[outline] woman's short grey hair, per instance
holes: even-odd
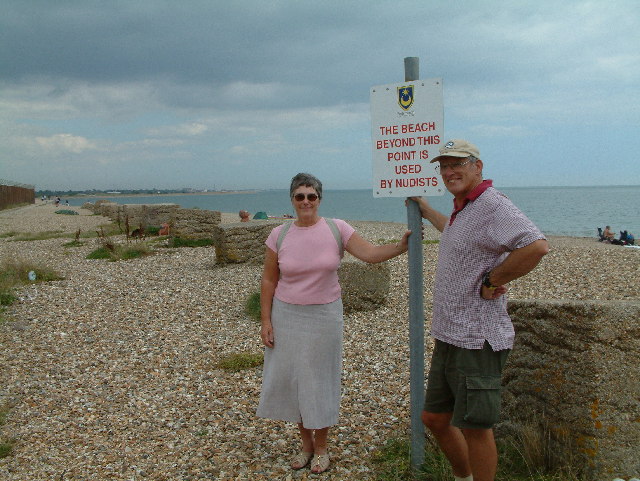
[[[294,193],[296,189],[303,186],[314,188],[319,198],[322,198],[322,184],[319,179],[314,176],[310,174],[304,173],[299,173],[292,178],[290,188],[290,197],[293,197]]]

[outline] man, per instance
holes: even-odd
[[[422,198],[416,197],[423,218],[427,219],[442,233],[434,288],[432,334],[436,340],[428,379],[422,420],[435,437],[450,462],[456,480],[471,481],[494,481],[497,464],[497,451],[492,429],[499,415],[501,373],[508,354],[513,346],[514,330],[506,309],[507,283],[530,272],[548,251],[548,245],[544,236],[531,221],[502,194],[492,187],[492,180],[482,180],[483,164],[476,146],[466,141],[456,139],[448,142],[440,149],[440,154],[430,162],[439,162],[438,170],[446,187],[454,196],[454,211],[449,218],[435,210]]]
[[[603,233],[604,238],[610,242],[615,239],[615,233],[611,230],[610,226],[607,225]]]

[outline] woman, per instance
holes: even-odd
[[[339,411],[342,357],[343,308],[337,272],[343,249],[359,259],[371,263],[383,262],[407,251],[409,230],[397,244],[374,245],[358,235],[350,225],[340,219],[328,220],[319,216],[318,211],[322,197],[322,183],[311,174],[299,173],[291,180],[290,197],[298,218],[293,222],[276,227],[268,237],[261,288],[261,339],[266,347],[262,389],[257,416],[297,423],[303,448],[292,460],[291,469],[301,469],[311,462],[311,472],[320,473],[328,469],[327,437],[330,426],[337,423]]]

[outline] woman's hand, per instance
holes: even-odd
[[[412,232],[411,230],[407,230],[398,244],[398,248],[402,251],[400,252],[406,252],[408,249],[408,239]]]
[[[267,321],[262,323],[261,332],[261,338],[263,343],[266,347],[273,348],[274,346],[274,340],[273,329],[271,321]]]

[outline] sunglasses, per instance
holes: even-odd
[[[312,202],[316,201],[319,197],[317,194],[313,193],[309,193],[305,195],[304,193],[298,193],[293,196],[294,199],[299,202],[304,201],[304,200],[306,196],[306,199]]]

